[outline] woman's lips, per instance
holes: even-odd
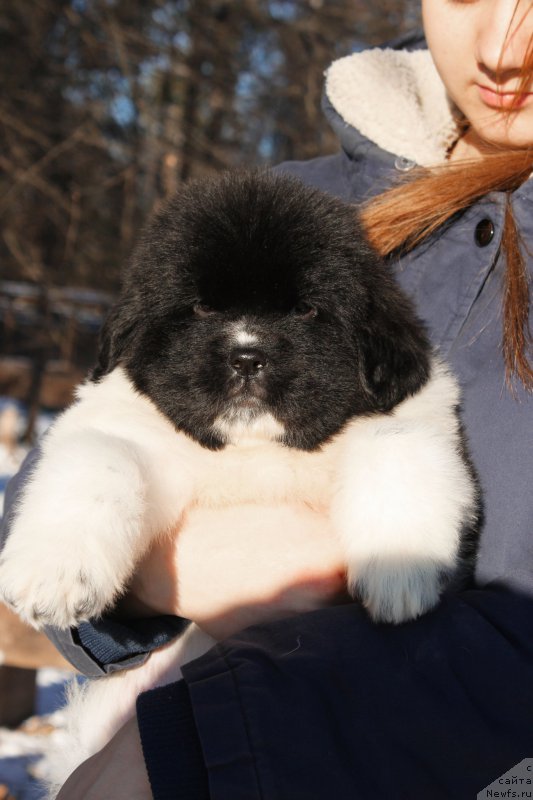
[[[485,86],[477,84],[480,96],[485,105],[495,109],[519,109],[533,99],[533,92],[519,93],[521,92],[499,92]]]

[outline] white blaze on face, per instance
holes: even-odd
[[[230,336],[232,341],[235,345],[246,346],[253,346],[259,344],[258,336],[248,330],[245,323],[241,321],[233,324],[231,327]]]

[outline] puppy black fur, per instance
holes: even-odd
[[[409,394],[414,394],[428,380],[430,349],[423,327],[384,265],[367,244],[353,208],[324,193],[306,186],[292,177],[260,171],[240,172],[188,184],[160,210],[144,233],[125,272],[121,297],[104,326],[99,360],[91,378],[96,381],[121,364],[138,390],[148,396],[175,425],[206,447],[217,450],[227,444],[223,432],[213,426],[216,419],[253,419],[267,411],[284,426],[283,444],[313,451],[340,430],[351,417],[389,411]],[[229,332],[236,322],[256,336],[258,345],[237,345]]]

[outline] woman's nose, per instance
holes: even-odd
[[[485,69],[493,80],[501,82],[522,70],[530,48],[530,44],[533,33],[533,6],[530,0],[491,0],[483,5],[483,14],[480,21],[476,46],[476,58],[481,67]]]

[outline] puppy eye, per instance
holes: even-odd
[[[317,308],[308,303],[304,301],[301,301],[294,306],[292,313],[299,318],[307,320],[316,317],[318,312]]]
[[[205,304],[201,303],[198,303],[193,306],[193,311],[196,316],[200,318],[205,318],[212,315],[216,313],[214,309]]]

